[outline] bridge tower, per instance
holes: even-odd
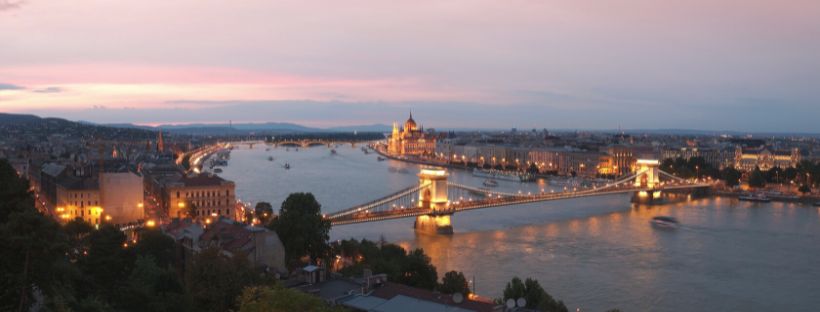
[[[639,203],[650,203],[661,198],[660,181],[659,161],[655,159],[638,159],[636,163],[636,171],[637,175],[634,182],[634,187],[645,189],[638,192],[632,200]]]
[[[431,234],[453,234],[453,229],[451,219],[453,212],[449,207],[448,190],[447,180],[448,174],[445,169],[422,169],[419,175],[419,182],[421,186],[425,186],[419,191],[418,207],[429,211],[429,213],[424,215],[418,216],[415,222],[414,227],[417,232]]]

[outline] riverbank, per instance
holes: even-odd
[[[798,195],[776,194],[769,194],[765,195],[772,201],[777,202],[782,202],[801,203],[812,204],[816,203],[820,201],[820,196],[816,195]],[[748,193],[748,191],[735,191],[717,190],[713,190],[713,194],[718,196],[725,197],[737,198],[743,195]]]
[[[372,148],[380,155],[384,157],[389,159],[411,163],[420,165],[442,167],[446,168],[451,169],[463,170],[471,172],[475,168],[479,168],[463,165],[454,164],[447,162],[440,162],[431,160],[414,158],[403,157],[399,157],[391,155],[377,147]],[[553,178],[558,177],[557,175],[539,174],[531,174],[536,179],[549,179]]]

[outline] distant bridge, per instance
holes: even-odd
[[[319,146],[323,145],[329,147],[339,144],[350,145],[353,147],[355,147],[357,143],[361,143],[359,141],[339,140],[317,139],[308,139],[294,140],[287,139],[283,140],[275,140],[270,142],[276,146],[294,146],[301,147],[305,148],[313,146]]]
[[[277,147],[281,146],[294,147],[300,147],[305,148],[315,146],[323,146],[330,147],[341,144],[346,145],[350,145],[354,147],[358,144],[365,141],[344,140],[322,139],[282,139],[280,140],[264,141],[260,140],[250,141],[239,141],[229,142],[233,146],[248,146],[252,149],[256,145],[263,144]]]
[[[442,169],[421,169],[419,184],[396,192],[379,199],[326,215],[333,225],[341,225],[416,217],[415,227],[417,231],[435,233],[452,233],[451,217],[455,212],[566,199],[629,193],[635,194],[638,201],[649,202],[659,199],[662,191],[711,187],[711,183],[684,180],[658,169],[656,160],[643,160],[638,162],[639,168],[635,173],[600,187],[566,190],[562,192],[553,191],[536,193],[506,193],[447,182],[448,173]]]

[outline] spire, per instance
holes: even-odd
[[[157,146],[157,152],[160,153],[164,152],[164,142],[162,134],[162,130],[160,129],[158,133]]]
[[[409,119],[412,120],[413,119],[412,114],[412,109],[410,109],[409,114]]]

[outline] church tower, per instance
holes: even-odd
[[[392,132],[390,137],[388,141],[388,153],[393,154],[399,153],[398,152],[398,147],[400,139],[399,127],[397,122],[393,122]]]
[[[157,146],[157,152],[159,153],[163,153],[164,151],[164,142],[162,134],[162,133],[161,129],[158,133]]]

